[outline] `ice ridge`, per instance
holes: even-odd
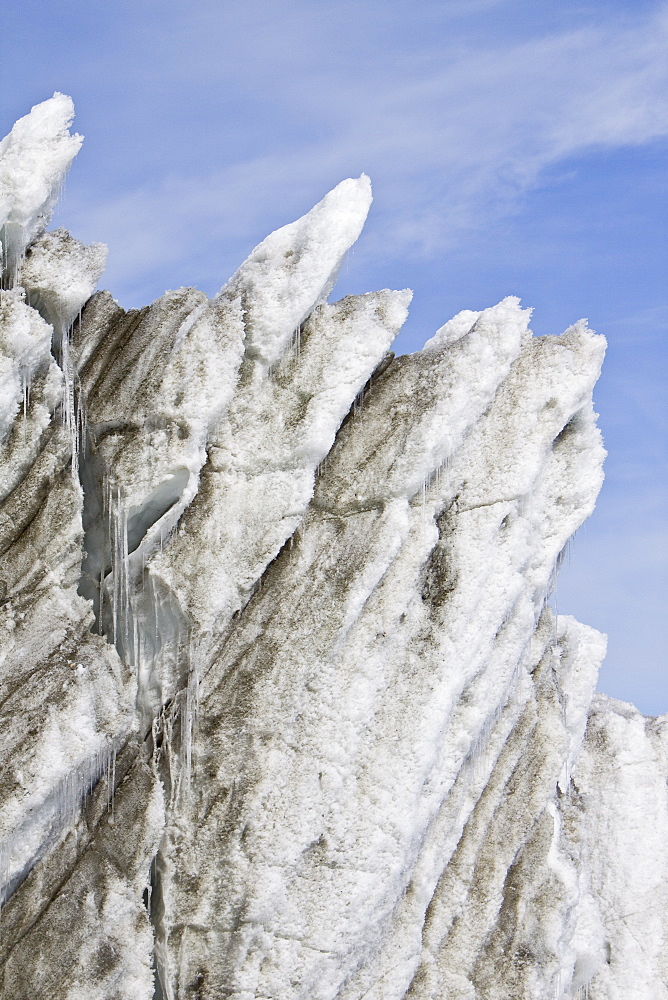
[[[407,315],[411,292],[386,290],[329,302],[340,264],[360,233],[372,198],[368,177],[344,180],[306,215],[267,237],[212,300],[192,287],[170,291],[145,309],[125,311],[98,285],[106,249],[45,228],[80,138],[70,135],[72,101],[58,93],[21,119],[0,146],[3,282],[0,301],[0,983],[12,1000],[220,1000],[553,1000],[557,998],[668,1000],[667,718],[646,719],[632,707],[594,693],[605,637],[549,607],[549,596],[563,551],[596,502],[605,455],[591,400],[606,344],[581,321],[558,337],[533,337],[529,311],[514,296],[482,311],[464,311],[441,327],[420,352],[396,358],[390,348]]]

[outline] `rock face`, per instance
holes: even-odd
[[[57,94],[19,121],[0,147],[0,216],[4,274],[0,303],[0,712],[0,949],[4,996],[29,1000],[219,1000],[494,1000],[575,997],[657,1000],[667,997],[668,718],[646,719],[633,708],[593,693],[605,639],[546,604],[563,549],[595,504],[604,454],[590,399],[605,345],[580,322],[559,337],[533,337],[517,299],[455,317],[414,355],[396,358],[388,351],[406,316],[411,293],[386,291],[327,302],[343,257],[360,232],[372,197],[367,177],[342,182],[306,216],[266,238],[213,300],[194,289],[171,290],[147,309],[124,312],[106,292],[92,294],[104,265],[104,247],[84,247],[63,230],[45,232],[63,177],[82,140],[69,134],[71,101]]]

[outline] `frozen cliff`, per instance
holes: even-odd
[[[595,506],[604,454],[590,400],[605,344],[580,321],[559,337],[533,337],[517,298],[451,319],[416,354],[395,358],[389,349],[407,314],[410,292],[388,290],[329,302],[339,266],[361,231],[372,198],[367,177],[345,180],[302,218],[267,237],[213,299],[190,287],[168,292],[148,308],[124,312],[107,292],[93,293],[104,267],[104,246],[83,246],[62,229],[46,230],[66,171],[82,140],[70,134],[72,102],[57,94],[19,121],[0,146],[0,552],[0,955],[3,995],[14,1000],[509,1000],[660,1000],[668,997],[668,722],[593,693],[605,639],[546,604],[567,541]]]

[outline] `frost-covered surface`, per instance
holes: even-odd
[[[31,243],[19,271],[20,284],[25,290],[29,304],[39,311],[53,327],[58,347],[83,306],[94,292],[106,262],[106,245],[98,243],[88,246],[77,241],[64,228],[44,233]]]
[[[58,94],[20,121],[0,149],[0,201],[9,221],[5,283],[0,299],[0,668],[0,950],[4,993],[14,998],[347,1000],[666,997],[667,724],[593,693],[605,643],[600,633],[551,611],[547,601],[564,547],[596,503],[604,454],[590,399],[605,345],[580,322],[559,337],[534,338],[517,298],[451,319],[415,354],[397,359],[388,351],[406,316],[411,293],[391,290],[327,302],[341,261],[361,230],[371,200],[368,178],[343,181],[304,217],[266,238],[213,300],[194,289],[173,290],[144,310],[124,312],[107,292],[92,294],[105,260],[101,244],[85,247],[63,230],[44,231],[59,185],[80,140],[68,134],[72,103]]]
[[[3,258],[3,282],[15,283],[26,248],[44,231],[50,220],[61,191],[65,176],[84,138],[68,131],[74,116],[72,99],[57,92],[52,98],[33,107],[29,114],[17,121],[10,133],[0,142],[0,236]]]

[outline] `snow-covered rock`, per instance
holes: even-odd
[[[371,200],[368,178],[344,180],[304,217],[266,238],[213,300],[192,288],[171,291],[145,309],[126,312],[105,292],[92,294],[104,263],[104,247],[85,247],[63,230],[44,232],[63,176],[81,140],[68,134],[70,100],[58,94],[20,121],[0,148],[0,186],[6,291],[0,292],[0,712],[0,957],[4,993],[13,998],[212,1000],[437,1000],[668,998],[666,952],[667,723],[593,693],[605,637],[550,608],[547,601],[567,541],[594,508],[605,456],[590,400],[605,344],[581,322],[558,337],[533,337],[517,298],[453,318],[417,353],[396,359],[389,349],[407,314],[410,292],[385,291],[328,302],[341,261],[361,230]]]

